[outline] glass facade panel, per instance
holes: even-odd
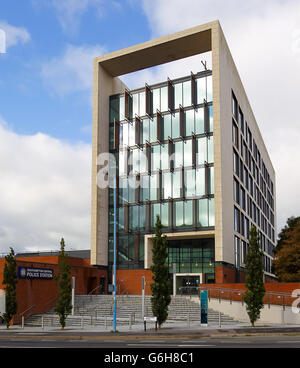
[[[157,216],[158,214],[161,218],[160,208],[160,204],[158,203],[154,203],[156,204],[151,204],[151,227],[154,228],[155,228],[156,220],[157,220]]]
[[[137,115],[139,116],[139,95],[140,94],[136,93],[132,95],[132,115],[134,118],[136,114]]]
[[[162,183],[163,199],[173,198],[172,197],[172,173],[170,172],[166,172],[162,174]]]
[[[162,87],[161,90],[161,110],[162,112],[167,111],[168,111],[168,87]]]
[[[146,172],[147,168],[147,159],[146,155],[145,148],[142,150],[140,150],[140,172],[142,173]]]
[[[213,163],[214,161],[214,141],[213,136],[209,136],[207,139],[207,162],[209,163]]]
[[[150,135],[150,128],[149,119],[147,118],[142,120],[142,124],[143,138],[142,143],[145,144],[147,140],[149,143]]]
[[[165,170],[169,168],[169,157],[168,148],[168,144],[162,144],[161,147],[161,170]]]
[[[140,178],[140,186],[141,184],[140,191],[140,200],[143,202],[149,201],[150,199],[150,185],[149,187],[150,181],[150,176],[146,175],[141,175]]]
[[[160,89],[158,88],[152,90],[152,103],[153,101],[152,107],[152,111],[154,115],[157,111],[158,109],[160,112]]]
[[[172,138],[179,138],[180,136],[180,116],[178,112],[173,115],[172,116]]]
[[[208,108],[209,108],[209,132],[213,132],[213,106],[210,105]]]
[[[197,104],[202,104],[204,103],[204,99],[206,99],[206,82],[205,78],[198,78],[196,79],[197,89]]]
[[[207,137],[197,138],[197,164],[199,165],[203,165],[207,159]]]
[[[158,88],[153,86],[150,107],[155,115],[157,109],[163,112],[161,123],[161,143],[157,142],[157,115],[151,119],[146,116],[146,90],[129,92],[129,116],[145,116],[141,120],[139,130],[135,125],[135,119],[129,123],[125,118],[125,97],[119,95],[110,97],[109,116],[110,124],[109,128],[110,152],[114,149],[114,120],[122,120],[119,129],[119,149],[115,152],[118,159],[119,188],[118,193],[119,204],[117,221],[118,237],[118,269],[143,268],[144,252],[144,234],[153,232],[157,213],[160,217],[165,232],[171,232],[174,225],[174,231],[188,231],[195,226],[200,227],[214,226],[214,197],[213,138],[212,134],[205,135],[204,116],[204,108],[195,108],[191,106],[191,80],[187,78],[182,82],[174,84],[173,107],[178,109],[180,104],[187,108],[183,112],[183,132],[180,138],[180,112],[173,113],[169,112],[169,89],[167,83]],[[182,264],[176,266],[178,270],[189,272],[199,272],[206,270],[213,275],[213,271],[210,267],[211,259],[203,250],[207,248],[204,243],[200,246],[193,240],[185,239],[184,245],[180,243],[184,250],[173,248],[169,259],[181,259]],[[201,93],[201,87],[205,81],[206,77],[196,80],[196,100],[203,104],[203,94],[209,99],[209,88],[204,87]],[[109,216],[108,220],[110,235],[113,231],[113,191],[109,189]],[[111,234],[108,239],[109,245],[108,255],[110,268],[113,260],[113,238]],[[145,145],[146,141],[152,144],[149,148],[150,167],[148,167],[146,153],[149,149]],[[190,137],[194,134],[204,135],[196,138],[195,152],[193,152],[193,141]],[[212,115],[212,107],[208,107],[211,115],[208,131],[212,131],[213,126]],[[170,166],[169,159],[173,153],[174,166]],[[196,168],[193,168],[193,158],[196,153]],[[209,167],[204,168],[205,161],[209,163]],[[146,169],[151,169],[151,176],[147,173]],[[170,144],[169,138],[174,139]],[[136,143],[141,145],[138,149]],[[198,199],[203,196],[207,198]]]
[[[210,179],[209,186],[209,193],[207,193],[211,195],[214,194],[214,167],[210,167],[209,170],[209,175]]]
[[[182,86],[183,92],[183,107],[191,106],[191,81],[189,80],[190,81],[183,82]]]
[[[204,132],[204,108],[198,108],[196,109],[195,110],[195,133],[198,134],[203,134]]]
[[[128,123],[128,134],[129,142],[129,146],[134,146],[135,144],[135,121],[134,121],[130,123]]]
[[[168,140],[168,138],[172,136],[171,123],[171,114],[168,114],[163,116],[163,140]]]
[[[182,83],[178,83],[174,85],[174,108],[177,109],[179,108],[180,107],[178,106],[183,104],[182,97]]]
[[[181,172],[179,171],[174,171],[173,176],[173,198],[180,198],[181,196]]]
[[[163,227],[165,228],[169,227],[169,204],[167,203],[161,203],[161,222]]]
[[[157,195],[158,181],[157,174],[154,174],[150,176],[150,201],[157,200]]]
[[[183,142],[181,141],[174,143],[174,154],[175,152],[174,166],[175,168],[179,168],[183,166]]]
[[[152,117],[154,118],[149,120],[150,122],[150,142],[153,143],[151,142],[156,142],[157,140],[157,120],[156,116],[154,117]]]
[[[121,121],[125,119],[125,98],[124,96],[120,96],[119,105],[120,110],[119,113],[119,120]]]
[[[191,139],[189,140],[184,141],[184,165],[185,167],[192,166],[192,141]]]
[[[183,212],[183,203],[181,200],[180,202],[176,202],[174,203],[175,209],[175,226],[178,227],[182,227],[184,225]]]
[[[140,92],[139,95],[139,116],[142,116],[146,115],[145,98],[145,92]]]
[[[213,101],[213,99],[212,92],[213,94],[212,85],[212,76],[209,76],[205,79],[207,79],[207,102],[209,102]]]
[[[126,178],[120,178],[119,181],[119,200],[120,204],[124,204],[128,203],[128,194],[129,196],[128,187],[128,179]]]
[[[210,198],[208,201],[209,211],[209,226],[215,226],[215,219],[214,202],[214,198]]]
[[[160,145],[154,145],[156,146],[151,146],[151,166],[153,171],[160,170]]]
[[[128,197],[129,203],[135,203],[135,186],[136,184],[135,177],[129,177],[128,180],[128,193],[129,193]]]
[[[193,224],[193,201],[189,200],[189,201],[184,202],[184,225],[188,227],[191,227]]]
[[[185,136],[191,136],[193,135],[195,131],[194,122],[194,109],[189,110],[185,111]]]
[[[116,120],[117,121],[119,121],[119,95],[110,97],[110,103],[109,118],[109,122],[112,123]]]
[[[200,227],[204,227],[208,226],[208,201],[205,197],[205,199],[202,199],[198,200],[198,224]]]
[[[203,196],[206,194],[205,191],[205,168],[198,168],[200,169],[196,169],[196,195],[199,196]]]
[[[191,170],[185,170],[185,176],[184,180],[185,186],[185,195],[187,198],[194,197],[196,194],[196,179],[195,170]]]

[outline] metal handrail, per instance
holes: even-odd
[[[47,306],[51,303],[55,301],[57,298],[58,300],[58,296],[56,296],[50,300],[45,304],[43,306],[42,310],[45,310],[46,306]]]
[[[91,290],[87,295],[91,295],[94,291],[103,286],[101,285],[98,286],[93,289],[92,288],[92,292]]]
[[[37,305],[35,304],[32,305],[21,313],[15,314],[18,315],[23,316],[26,312],[30,310]]]

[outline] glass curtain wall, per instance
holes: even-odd
[[[118,269],[144,268],[144,234],[154,232],[157,213],[161,217],[164,232],[189,231],[214,228],[214,160],[212,78],[210,70],[195,75],[174,80],[132,91],[127,91],[122,95],[115,95],[110,97],[109,125],[110,129],[110,153],[114,153],[117,160],[117,187],[118,225],[117,229]],[[109,265],[113,260],[113,253],[111,249],[113,245],[113,190],[110,188],[109,205]]]

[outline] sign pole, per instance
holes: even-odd
[[[75,277],[72,277],[72,315],[74,316],[75,299]]]
[[[142,276],[142,320],[144,320],[145,314],[145,276]]]
[[[176,263],[173,263],[173,295],[175,298],[176,294],[176,285],[177,287],[176,282]]]

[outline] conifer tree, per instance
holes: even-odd
[[[170,303],[171,299],[171,293],[169,280],[168,276],[168,268],[166,262],[168,254],[167,253],[167,242],[166,237],[162,235],[162,225],[159,217],[157,214],[156,229],[156,233],[153,239],[152,258],[152,263],[151,270],[153,274],[152,278],[154,282],[150,285],[152,293],[151,302],[153,315],[157,317],[158,327],[160,328],[163,323],[167,320],[168,314],[168,307]]]
[[[246,260],[245,264],[246,268],[246,286],[247,290],[244,297],[244,300],[246,304],[246,309],[252,326],[253,328],[255,323],[260,317],[260,310],[264,307],[263,299],[265,294],[265,290],[263,278],[263,253],[260,248],[259,239],[256,229],[253,225],[250,230],[249,245],[248,251],[246,256]]]
[[[72,312],[72,289],[70,273],[70,266],[67,264],[65,250],[64,252],[65,244],[63,237],[60,242],[61,247],[58,258],[58,273],[55,279],[57,283],[58,287],[58,300],[54,310],[58,314],[61,327],[64,329],[66,323],[66,319],[68,315]]]
[[[17,271],[17,266],[15,258],[15,254],[13,248],[10,248],[10,252],[5,258],[5,263],[3,275],[3,279],[2,284],[5,285],[5,307],[6,309],[4,315],[3,313],[3,318],[6,324],[7,329],[9,329],[9,326],[14,314],[16,315],[17,309],[16,287],[18,282]]]

